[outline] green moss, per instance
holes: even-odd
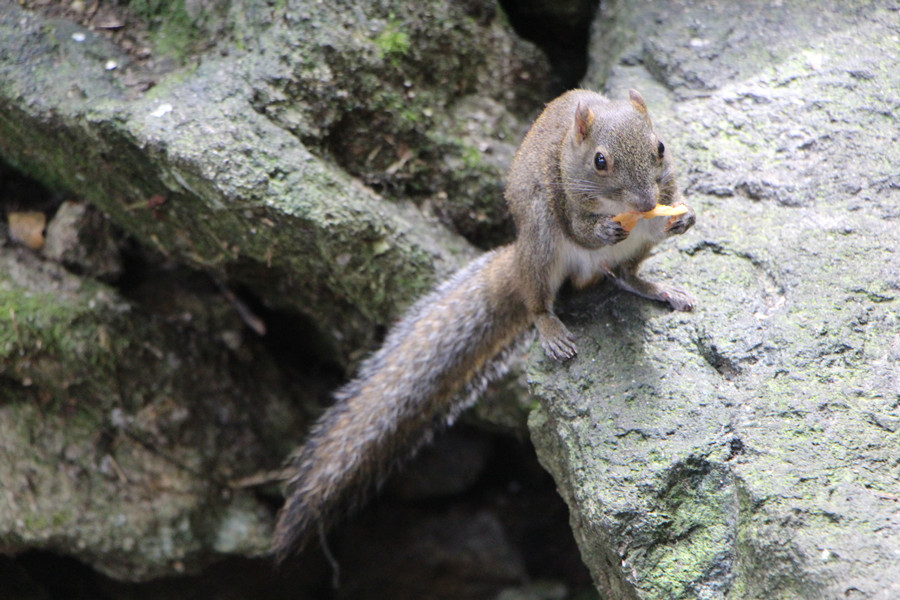
[[[76,287],[62,274],[54,270],[50,273],[36,272],[26,282],[0,276],[0,372],[17,381],[38,386],[51,392],[53,403],[49,406],[64,406],[71,395],[80,394],[87,398],[106,397],[111,393],[101,382],[114,372],[120,353],[124,351],[126,322],[120,319],[118,309],[107,300],[113,295],[98,285],[86,280]],[[64,291],[54,287],[73,287]],[[4,256],[3,263],[14,259]],[[47,286],[53,291],[39,291]],[[61,285],[53,282],[63,280]]]
[[[470,146],[463,147],[462,158],[465,166],[470,169],[476,169],[482,164],[482,154],[478,149]]]
[[[730,488],[720,472],[702,461],[691,460],[670,475],[671,482],[657,509],[647,514],[657,516],[651,526],[652,534],[658,539],[650,546],[645,562],[654,565],[654,569],[644,571],[646,577],[638,584],[654,598],[686,598],[692,586],[705,580],[710,571],[717,568],[729,551],[730,537],[723,515],[729,512]]]
[[[137,17],[145,21],[153,35],[157,48],[161,52],[183,60],[193,47],[204,38],[204,33],[187,11],[185,0],[131,0],[129,7]]]
[[[389,59],[395,66],[399,64],[399,59],[405,56],[409,53],[411,46],[411,40],[408,34],[400,29],[401,23],[397,21],[391,21],[385,28],[373,41],[379,50],[379,57],[383,59]]]
[[[399,113],[402,124],[408,127],[413,127],[419,124],[422,119],[422,115],[421,111],[411,108],[402,108]]]
[[[36,532],[44,530],[49,526],[50,520],[47,515],[37,514],[32,514],[25,517],[24,522],[26,529]]]
[[[73,518],[73,514],[68,511],[58,511],[52,515],[51,520],[53,526],[57,527],[62,526],[70,522]]]

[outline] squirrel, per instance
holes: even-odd
[[[588,90],[571,90],[548,104],[532,126],[511,163],[505,194],[518,234],[513,243],[483,254],[414,304],[388,334],[381,348],[361,364],[357,377],[334,394],[335,401],[313,427],[301,451],[289,461],[286,501],[279,514],[272,547],[279,563],[306,544],[314,534],[357,506],[400,465],[474,402],[487,384],[506,373],[508,360],[535,325],[544,352],[560,362],[573,358],[577,351],[574,337],[553,311],[554,297],[567,279],[578,289],[607,276],[619,287],[643,297],[667,303],[673,310],[691,311],[695,302],[685,291],[640,279],[635,272],[655,244],[670,236],[683,233],[696,222],[693,209],[668,219],[643,219],[629,232],[611,217],[621,213],[650,211],[658,204],[682,204],[670,155],[655,132],[642,95],[631,89],[628,100],[615,101]]]

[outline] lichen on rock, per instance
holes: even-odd
[[[324,388],[373,349],[386,326],[436,281],[476,254],[473,243],[488,245],[509,236],[500,183],[517,140],[544,100],[547,62],[533,46],[518,39],[494,4],[481,1],[419,7],[397,2],[373,2],[351,7],[304,1],[191,2],[167,1],[148,3],[8,3],[0,12],[0,161],[40,182],[71,204],[50,211],[53,242],[44,258],[0,245],[0,378],[1,478],[8,483],[0,510],[0,552],[46,550],[76,558],[116,579],[142,580],[196,571],[229,555],[254,556],[267,551],[281,462],[300,441],[317,406],[328,400]],[[114,236],[64,222],[89,203]],[[107,243],[89,258],[92,241]]]
[[[732,598],[895,597],[900,585],[896,572],[898,475],[889,464],[897,446],[896,413],[900,390],[897,324],[900,231],[895,166],[898,162],[895,111],[900,92],[895,75],[900,57],[894,11],[835,5],[826,11],[803,5],[662,5],[640,12],[621,3],[595,27],[595,35],[620,42],[618,56],[596,54],[590,76],[610,75],[604,85],[616,96],[635,86],[644,93],[658,130],[678,162],[687,199],[699,216],[694,230],[662,246],[643,269],[648,277],[676,282],[700,298],[693,314],[675,314],[605,288],[570,302],[567,321],[580,338],[582,355],[562,368],[533,356],[528,375],[542,406],[530,419],[539,457],[560,483],[585,560],[599,588],[613,598]]]
[[[285,438],[303,419],[303,412],[285,400],[289,383],[252,344],[228,345],[223,337],[230,330],[240,331],[241,322],[222,297],[197,298],[192,305],[184,292],[173,315],[149,314],[104,284],[78,277],[23,250],[0,249],[0,380],[4,396],[0,408],[0,477],[5,483],[0,512],[0,546],[6,551],[41,549],[63,551],[97,567],[101,572],[122,580],[141,580],[179,572],[194,572],[204,565],[229,555],[262,554],[267,550],[271,524],[270,510],[250,493],[232,486],[232,480],[278,466]],[[216,422],[216,432],[206,431],[200,424]],[[238,531],[228,524],[239,518],[245,525]],[[209,336],[216,328],[222,337]]]

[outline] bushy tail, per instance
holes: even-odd
[[[274,550],[279,562],[304,546],[321,525],[327,527],[343,514],[356,508],[389,473],[431,439],[435,431],[473,403],[486,384],[505,373],[508,357],[529,325],[528,314],[513,282],[513,246],[506,246],[478,258],[416,303],[388,335],[381,349],[362,363],[358,376],[335,394],[335,402],[313,428],[304,446],[288,467],[294,473],[287,485],[287,500],[280,513],[274,539]]]

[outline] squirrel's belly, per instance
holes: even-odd
[[[654,245],[659,239],[656,224],[647,220],[638,223],[626,239],[611,246],[605,246],[598,249],[589,249],[565,240],[561,249],[564,268],[567,277],[576,282],[588,282],[597,279],[619,265],[630,262],[643,256],[647,251],[649,246]]]

